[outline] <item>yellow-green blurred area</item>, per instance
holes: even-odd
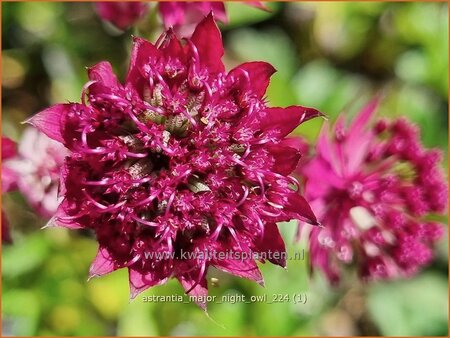
[[[447,240],[443,240],[437,248],[435,262],[424,271],[410,280],[363,285],[348,271],[340,288],[332,289],[319,273],[310,278],[306,260],[288,261],[287,271],[269,264],[261,265],[266,287],[214,271],[208,274],[211,295],[221,296],[267,296],[267,301],[241,302],[211,302],[208,306],[208,316],[195,305],[176,302],[146,302],[144,297],[152,295],[184,295],[176,280],[148,290],[130,303],[128,292],[128,275],[122,270],[87,282],[88,269],[98,247],[90,233],[54,229],[39,229],[48,221],[37,217],[18,192],[3,195],[3,206],[10,220],[14,244],[2,248],[2,311],[3,335],[339,335],[448,335],[448,275]],[[277,69],[268,91],[268,101],[273,105],[301,104],[318,108],[332,120],[341,112],[353,116],[361,106],[377,93],[384,97],[379,113],[385,116],[406,116],[420,125],[425,145],[441,148],[447,154],[448,128],[448,8],[446,3],[305,2],[301,3],[269,3],[270,13],[236,3],[226,3],[231,23],[222,27],[226,50],[225,60],[228,68],[245,61],[262,60],[271,62]],[[132,33],[154,40],[160,32],[156,14],[149,15],[139,27],[120,34],[98,18],[91,3],[62,3],[28,2],[24,3],[2,3],[2,112],[3,134],[19,142],[24,126],[19,123],[44,107],[57,102],[79,101],[82,86],[87,80],[84,68],[102,60],[109,60],[122,79],[126,72]],[[296,223],[279,224],[290,252],[302,250],[304,244],[293,244]],[[322,119],[303,124],[296,132],[313,141],[319,132]],[[305,303],[293,301],[296,295],[307,298]]]

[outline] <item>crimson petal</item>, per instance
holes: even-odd
[[[211,13],[207,17],[200,22],[193,33],[191,40],[197,48],[200,59],[200,63],[207,67],[210,72],[213,73],[223,72],[225,69],[221,59],[224,54],[224,50],[220,31]]]
[[[76,220],[79,218],[71,216],[66,213],[66,209],[68,208],[68,203],[65,198],[60,204],[57,209],[55,214],[47,223],[43,228],[52,227],[59,227],[71,229],[80,229],[85,228]]]
[[[316,217],[310,206],[303,196],[297,193],[292,193],[288,195],[288,201],[285,207],[286,211],[290,213],[293,218],[304,221],[313,225],[320,225]]]
[[[160,47],[161,51],[163,52],[166,57],[177,59],[177,58],[183,61],[184,63],[186,60],[185,51],[180,41],[177,37],[173,29],[169,29],[167,32],[163,42]]]
[[[142,91],[143,79],[142,75],[143,71],[143,66],[148,62],[150,58],[158,58],[162,56],[162,52],[155,46],[149,42],[144,39],[137,37],[133,37],[133,45],[130,59],[130,63],[128,73],[126,79],[126,84],[130,83],[136,89],[141,93]]]
[[[309,150],[309,146],[308,142],[304,138],[297,136],[293,137],[288,137],[281,141],[279,144],[280,145],[291,147],[297,149],[302,155],[307,154]]]
[[[46,109],[36,114],[25,122],[32,125],[49,137],[59,142],[64,143],[64,137],[63,137],[61,120],[69,111],[72,108],[73,104],[57,104]]]
[[[218,1],[213,1],[215,2],[210,2],[210,7],[218,21],[220,21],[226,24],[227,22],[228,24],[228,18],[227,16],[224,2]]]
[[[290,106],[285,108],[277,107],[268,108],[265,110],[266,116],[261,120],[260,125],[260,129],[264,131],[267,130],[277,130],[279,133],[279,137],[283,137],[287,135],[291,132],[298,126],[302,123],[307,121],[315,117],[322,116],[324,115],[317,110],[313,108],[306,107],[300,106]]]
[[[246,72],[250,81],[249,86],[256,95],[261,98],[265,94],[270,81],[270,77],[276,72],[276,69],[270,64],[266,62],[259,61],[255,62],[249,62],[242,64],[230,71],[230,74],[235,74],[237,75],[242,72]]]
[[[204,310],[206,310],[207,303],[206,302],[206,297],[208,294],[207,281],[205,277],[202,277],[199,282],[196,277],[198,274],[192,273],[186,273],[177,277],[186,292],[190,292],[187,294],[194,297],[196,304]]]
[[[377,97],[376,98],[369,102],[361,111],[355,118],[349,129],[349,134],[356,133],[358,134],[364,131],[369,121],[373,116],[380,103],[380,99],[381,98]]]
[[[166,282],[168,278],[159,276],[153,271],[147,273],[143,273],[129,266],[129,273],[130,295],[130,299],[133,299],[142,292],[149,288],[153,286],[159,285]]]
[[[89,269],[89,279],[107,274],[117,269],[113,259],[110,254],[106,247],[99,246],[97,254]]]
[[[259,284],[263,286],[264,285],[264,281],[260,271],[252,256],[252,251],[243,251],[241,252],[235,252],[232,254],[237,256],[240,254],[243,256],[239,257],[232,257],[228,259],[215,259],[212,263],[215,267],[223,271],[234,275],[240,277],[246,278],[255,281]],[[247,257],[247,259],[243,258]]]
[[[112,67],[110,63],[105,61],[102,61],[93,66],[88,68],[88,76],[90,80],[98,82],[108,87],[116,87],[120,85],[118,79],[113,72]]]
[[[276,224],[277,223],[267,223],[264,231],[264,235],[258,247],[262,252],[266,254],[269,261],[282,267],[286,267],[286,253],[285,244]]]
[[[291,147],[279,145],[274,145],[269,147],[270,154],[274,157],[275,162],[272,168],[275,171],[283,175],[288,175],[293,172],[297,165],[301,157],[300,151]]]

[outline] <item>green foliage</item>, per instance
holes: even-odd
[[[448,320],[448,282],[446,278],[441,275],[433,273],[426,273],[411,280],[381,285],[376,285],[371,288],[368,299],[368,307],[372,315],[375,322],[383,335],[392,336],[402,335],[403,336],[411,336],[415,335],[426,336],[443,336],[447,335]]]

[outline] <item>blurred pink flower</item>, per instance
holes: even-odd
[[[226,23],[228,19],[226,13],[224,2],[185,2],[181,1],[179,2],[163,2],[159,3],[159,11],[164,24],[167,29],[187,24],[196,24],[212,11],[216,20]]]
[[[16,173],[5,165],[9,160],[15,157],[17,153],[16,148],[15,142],[8,138],[2,136],[2,142],[1,146],[2,152],[1,159],[2,157],[2,194],[16,189],[17,187],[16,181],[17,177]],[[2,208],[2,217],[1,221],[2,225],[2,242],[11,243],[12,241],[10,234],[9,227],[9,223]]]
[[[113,1],[108,2],[98,2],[95,4],[97,12],[102,19],[110,22],[121,30],[125,30],[135,24],[139,19],[145,15],[148,7],[148,4],[144,2],[135,2],[131,1],[127,2]]]
[[[206,16],[210,13],[213,13],[215,18],[223,23],[227,23],[228,19],[225,8],[224,2],[216,1],[211,2],[191,1],[164,1],[158,3],[158,8],[161,18],[166,29],[172,28],[181,35],[187,37],[191,36],[197,24]],[[144,2],[125,2],[113,1],[111,2],[98,2],[95,4],[97,12],[102,19],[111,23],[120,29],[124,30],[136,24],[147,12],[148,4]],[[263,3],[255,1],[256,2],[246,2],[244,4],[266,10],[268,9]]]
[[[37,213],[44,217],[50,217],[54,215],[58,206],[57,196],[59,179],[59,172],[61,167],[68,152],[64,146],[48,137],[34,128],[27,128],[24,132],[19,145],[18,156],[5,164],[5,167],[17,174],[16,181],[19,189]]]
[[[190,295],[207,295],[206,273],[209,266],[262,283],[263,279],[252,254],[280,253],[265,259],[281,266],[285,265],[285,247],[275,222],[297,219],[316,224],[316,219],[308,204],[295,188],[296,180],[289,175],[299,161],[300,153],[286,137],[298,125],[321,114],[316,110],[299,106],[267,108],[264,97],[269,80],[275,69],[266,62],[248,62],[226,72],[221,59],[224,53],[220,32],[210,14],[197,27],[192,37],[183,44],[169,29],[155,45],[135,37],[129,70],[124,86],[117,80],[108,62],[102,62],[88,69],[89,81],[82,96],[82,104],[58,104],[35,115],[29,122],[71,150],[62,170],[61,193],[63,199],[53,221],[55,225],[71,228],[89,228],[95,231],[99,244],[99,250],[90,270],[91,277],[105,274],[120,268],[128,268],[132,298],[149,287],[163,283],[172,277],[177,278]],[[205,308],[203,299],[197,303]],[[233,257],[224,255],[234,251]]]
[[[439,165],[441,158],[439,150],[425,150],[420,141],[419,129],[402,117],[392,122],[380,120],[373,126],[368,124],[377,106],[376,100],[364,108],[349,128],[345,128],[343,118],[338,119],[330,136],[327,123],[321,132],[314,154],[305,165],[301,166],[300,174],[306,179],[305,195],[324,227],[311,229],[309,240],[311,267],[322,269],[333,284],[339,281],[340,265],[356,264],[363,279],[384,279],[412,275],[432,259],[432,246],[443,234],[443,226],[425,217],[431,213],[443,213],[447,204],[447,187]]]
[[[173,28],[178,33],[183,36],[191,36],[196,24],[202,20],[207,15],[212,12],[217,20],[223,23],[228,23],[228,18],[227,16],[224,2],[216,1],[209,2],[185,1],[169,1],[165,2],[160,2],[158,6],[161,17],[162,20],[166,29]],[[266,10],[267,9],[262,2],[244,2],[248,5]]]

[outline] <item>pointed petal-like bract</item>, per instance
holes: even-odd
[[[186,57],[185,52],[185,50],[182,45],[180,41],[177,37],[175,32],[171,29],[169,29],[166,33],[166,35],[164,39],[164,41],[161,45],[160,49],[164,54],[166,57],[183,60],[184,61]]]
[[[319,152],[321,157],[328,163],[338,176],[342,176],[342,167],[337,155],[339,151],[338,150],[339,144],[332,143],[330,138],[329,129],[330,125],[328,121],[325,121],[323,124],[318,138],[316,147]]]
[[[102,246],[99,246],[97,254],[89,269],[89,278],[100,276],[107,274],[113,271],[117,268],[114,262],[114,260],[111,256],[107,248]]]
[[[62,117],[68,113],[72,106],[72,104],[57,104],[38,113],[26,121],[28,123],[39,129],[42,132],[49,137],[59,142],[64,143],[64,140],[61,122]]]
[[[67,214],[65,210],[67,207],[67,203],[68,203],[66,199],[64,199],[60,204],[55,214],[48,222],[45,227],[59,227],[71,229],[81,229],[85,227],[82,225],[77,221],[78,219]]]
[[[126,83],[133,84],[134,88],[141,92],[144,81],[143,74],[143,68],[146,62],[148,62],[150,58],[157,58],[162,55],[161,51],[152,44],[144,39],[137,37],[133,37],[133,45],[130,59],[130,63],[128,73],[126,79]]]
[[[207,302],[206,304],[206,297],[208,294],[207,281],[205,277],[203,277],[198,281],[196,277],[193,277],[198,274],[192,273],[186,273],[178,277],[178,281],[179,280],[188,296],[192,296],[197,305],[206,311]]]
[[[313,225],[318,225],[319,223],[315,215],[310,206],[303,196],[297,193],[292,193],[288,195],[288,202],[286,205],[286,210],[291,213],[291,218],[301,219]]]
[[[167,281],[167,277],[163,277],[159,276],[153,271],[147,273],[143,273],[134,269],[131,267],[128,268],[129,272],[130,296],[131,299],[133,299],[142,292],[149,288],[163,283]]]
[[[274,264],[276,264],[282,267],[286,267],[286,251],[284,241],[277,227],[276,223],[267,223],[265,228],[264,235],[261,241],[259,249],[263,252],[267,254],[267,259]]]
[[[251,90],[259,97],[263,97],[266,92],[268,86],[270,81],[270,77],[277,71],[270,63],[259,61],[254,62],[248,62],[240,65],[230,71],[230,76],[235,74],[238,76],[243,75],[244,80],[247,75],[249,81],[248,85]]]
[[[116,76],[113,72],[112,66],[109,62],[103,61],[93,66],[88,68],[88,75],[90,80],[95,81],[109,87],[116,87],[121,86]]]
[[[191,40],[196,47],[200,58],[200,63],[208,69],[212,73],[216,73],[223,72],[225,69],[221,59],[224,54],[224,50],[222,40],[221,33],[215,22],[212,14],[210,14],[198,24],[192,36]]]
[[[297,150],[302,154],[307,154],[309,150],[309,146],[308,142],[304,138],[297,136],[293,137],[288,137],[279,143],[279,145],[287,146],[293,148]]]
[[[322,116],[323,114],[314,108],[310,108],[301,106],[290,106],[286,108],[276,107],[270,107],[265,110],[266,114],[262,119],[260,123],[260,127],[262,131],[269,130],[273,130],[278,131],[279,137],[283,137],[287,135],[291,132],[298,126],[302,123],[307,121],[315,117]]]
[[[264,285],[264,281],[260,271],[258,267],[251,254],[251,250],[247,250],[240,252],[235,252],[236,255],[242,254],[241,255],[238,260],[233,257],[229,259],[217,259],[213,261],[213,265],[217,268],[223,271],[227,272],[236,276],[246,278],[254,281],[261,285]]]
[[[373,135],[366,127],[379,104],[379,98],[373,100],[363,108],[349,128],[347,135],[347,142],[350,146],[344,149],[344,155],[347,161],[347,170],[350,172],[355,172],[361,165],[368,153],[370,144],[372,141]]]
[[[212,1],[214,2],[210,2],[210,10],[214,13],[214,17],[219,21],[225,24],[229,23],[228,22],[228,18],[227,16],[224,2],[216,1]],[[208,14],[208,11],[207,13],[204,14]]]

